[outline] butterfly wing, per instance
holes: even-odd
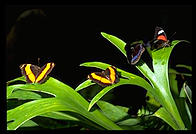
[[[113,66],[108,67],[105,71],[104,70],[105,76],[111,81],[111,85],[112,84],[119,82],[119,75],[115,67]]]
[[[156,27],[155,30],[154,39],[159,40],[165,41],[166,42],[167,41],[167,37],[165,31],[160,27]]]
[[[167,46],[169,46],[169,42],[167,38],[167,36],[164,30],[160,27],[156,27],[155,30],[154,38],[152,42],[151,51],[153,49],[157,49]]]
[[[141,43],[139,43],[129,46],[128,43],[125,47],[126,52],[128,60],[129,63],[133,65],[135,65],[140,59],[142,55],[145,50],[145,49]]]
[[[103,73],[105,72],[95,72],[91,73],[89,76],[88,74],[88,79],[89,79],[98,84],[104,87],[107,86],[111,85],[111,81],[107,78],[109,77],[105,77],[107,76]]]
[[[20,65],[20,67],[22,75],[24,75],[27,82],[28,83],[35,83],[36,77],[36,75],[40,72],[41,68],[38,66],[30,64],[24,64]]]
[[[136,44],[132,49],[132,57],[131,64],[134,65],[137,63],[138,63],[139,59],[140,61],[141,56],[145,50],[145,49],[142,44]]]
[[[52,63],[48,63],[43,66],[36,75],[36,78],[35,83],[41,83],[45,82],[45,80],[47,76],[52,70],[54,68],[55,64],[51,62]]]

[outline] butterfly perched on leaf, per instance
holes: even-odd
[[[155,29],[155,32],[154,37],[152,41],[150,41],[151,46],[151,50],[156,49],[160,49],[161,48],[170,46],[170,43],[168,39],[167,40],[167,36],[165,32],[162,28],[157,26]]]
[[[126,44],[125,49],[127,57],[127,59],[129,64],[134,65],[139,61],[142,55],[145,50],[144,45],[143,47],[143,43],[138,42],[136,43],[130,44]]]
[[[24,75],[27,82],[28,83],[40,83],[40,84],[46,81],[47,75],[51,72],[55,65],[55,64],[51,62],[52,63],[48,63],[44,65],[44,66],[40,68],[39,66],[30,64],[24,64],[20,65],[20,67],[22,75]]]
[[[88,79],[89,79],[98,84],[104,87],[107,86],[109,86],[115,84],[119,82],[119,75],[115,67],[113,66],[108,67],[105,71],[99,72],[94,72],[88,75]]]

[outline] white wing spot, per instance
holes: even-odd
[[[164,30],[160,30],[158,33],[159,36],[161,34],[164,33]]]

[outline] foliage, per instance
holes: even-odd
[[[175,40],[171,42],[171,46],[160,49],[156,51],[147,50],[152,57],[153,72],[144,61],[140,60],[136,67],[148,80],[148,81],[141,77],[123,70],[115,66],[122,76],[119,83],[103,88],[100,92],[95,95],[90,102],[86,101],[84,97],[78,93],[78,92],[96,85],[92,81],[87,80],[80,84],[75,90],[69,86],[51,77],[43,84],[11,84],[20,81],[25,81],[23,76],[7,82],[7,101],[8,105],[7,116],[7,130],[15,130],[18,128],[43,126],[42,127],[51,129],[62,128],[66,128],[82,126],[82,129],[119,130],[125,129],[126,130],[141,130],[150,128],[161,129],[159,130],[166,129],[182,130],[191,129],[192,121],[191,109],[192,101],[192,93],[190,88],[185,82],[180,91],[178,88],[176,79],[176,75],[182,75],[184,74],[168,68],[168,63],[170,55],[173,49],[177,44],[181,44],[187,42],[183,40]],[[143,108],[138,111],[138,116],[134,117],[128,114],[129,107],[116,106],[108,102],[101,100],[109,91],[120,85],[137,85],[147,90],[147,96],[149,96],[147,103],[148,110]],[[125,42],[114,36],[101,32],[102,36],[108,40],[120,50],[125,57],[126,55],[124,48],[126,44]],[[104,63],[95,61],[93,62],[86,62],[81,64],[80,66],[93,67],[104,69],[111,65]],[[45,123],[40,123],[40,119],[46,119],[49,124]],[[184,65],[177,66],[180,67],[184,67],[192,70],[192,68]],[[159,121],[159,126],[151,127]],[[191,76],[191,74],[186,74],[187,78]],[[94,106],[96,103],[98,107]],[[54,126],[50,127],[52,123]]]

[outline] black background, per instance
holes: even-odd
[[[8,34],[11,28],[16,22],[17,17],[24,11],[30,9],[42,9],[46,15],[45,17],[30,17],[18,25],[17,39],[13,46],[12,50],[8,50],[6,45],[6,81],[13,79],[17,77],[21,76],[19,65],[25,63],[39,64],[37,60],[39,57],[41,66],[48,62],[55,62],[56,65],[50,75],[67,84],[74,88],[86,79],[87,75],[93,71],[99,71],[95,68],[79,67],[81,63],[92,61],[98,61],[108,63],[129,72],[140,75],[134,66],[130,66],[123,54],[108,41],[101,36],[100,32],[105,32],[116,36],[126,42],[130,42],[143,39],[152,39],[154,35],[154,28],[157,26],[163,27],[168,37],[176,32],[174,39],[185,40],[192,42],[192,5],[160,5],[151,4],[146,5],[122,4],[118,5],[100,4],[96,5],[92,4],[70,4],[68,5],[6,5],[6,33]],[[172,53],[170,61],[173,68],[177,63],[178,64],[192,65],[192,47],[188,44],[183,44],[181,45],[177,45]],[[132,89],[118,90],[117,95],[119,96],[118,101],[123,100],[124,96],[130,96],[125,100],[131,103],[136,103],[142,98],[144,90],[133,85]],[[145,56],[141,57],[145,60]]]

